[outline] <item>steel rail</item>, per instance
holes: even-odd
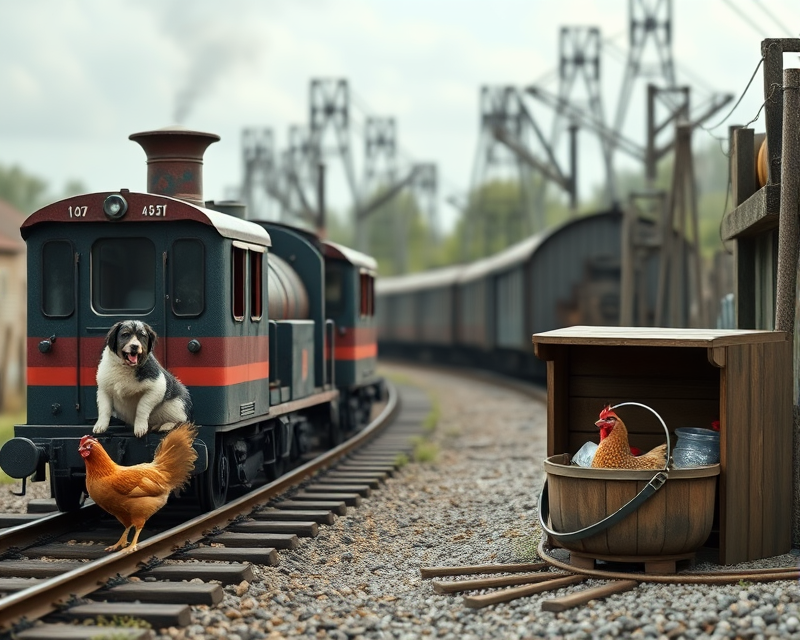
[[[352,438],[274,481],[215,510],[140,542],[136,551],[118,551],[0,600],[0,631],[12,629],[16,626],[42,617],[63,607],[71,600],[82,597],[95,591],[116,575],[126,577],[141,570],[141,565],[168,558],[184,545],[194,543],[207,537],[210,530],[225,526],[238,517],[249,514],[255,506],[263,504],[316,473],[334,464],[358,447],[363,446],[389,424],[399,409],[398,395],[395,387],[387,380],[388,402],[377,418]],[[84,509],[60,516],[75,516],[65,521],[73,522],[84,513]],[[26,524],[13,528],[21,535]],[[28,538],[27,546],[33,546]],[[55,516],[54,521],[62,522]]]

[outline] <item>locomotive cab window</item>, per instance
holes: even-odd
[[[263,314],[263,297],[262,293],[263,287],[262,269],[263,267],[263,254],[253,250],[249,250],[250,277],[250,311],[251,321],[256,322],[260,320]]]
[[[245,286],[247,251],[243,247],[234,246],[232,252],[232,307],[234,320],[241,322],[244,321],[245,309]]]
[[[45,242],[42,248],[42,311],[44,315],[51,317],[68,317],[74,312],[75,300],[74,253],[70,242],[63,240]]]
[[[374,278],[367,272],[360,272],[360,315],[363,317],[369,317],[374,315]]]
[[[204,309],[205,271],[205,258],[204,247],[201,241],[194,239],[182,239],[174,241],[172,249],[172,311],[177,316],[196,316],[201,314]]]
[[[344,280],[342,267],[332,262],[326,262],[325,269],[325,291],[326,313],[327,317],[335,317],[343,315]]]
[[[146,238],[105,238],[94,243],[91,253],[91,277],[92,289],[91,296],[94,309],[101,313],[146,313],[154,309],[156,296],[156,255],[154,243]]]

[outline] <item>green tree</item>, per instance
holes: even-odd
[[[80,180],[71,180],[66,183],[61,191],[55,194],[51,193],[47,181],[28,173],[16,165],[10,166],[0,165],[0,198],[5,200],[24,213],[29,214],[47,203],[85,192],[86,188]]]

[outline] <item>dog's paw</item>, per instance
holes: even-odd
[[[99,422],[94,425],[93,429],[93,433],[98,434],[104,433],[107,429],[108,427],[108,423],[102,424]]]
[[[148,431],[148,426],[146,422],[142,424],[135,424],[134,429],[134,435],[140,438],[146,435]]]
[[[168,422],[161,425],[161,426],[156,429],[156,431],[161,432],[167,432],[171,430],[175,427],[177,423],[173,422]]]

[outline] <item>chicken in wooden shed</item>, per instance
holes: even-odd
[[[640,456],[634,456],[629,445],[627,428],[624,423],[608,405],[601,411],[599,420],[595,423],[600,429],[601,439],[592,462],[591,466],[595,468],[640,469],[664,469],[666,461],[666,444],[663,444]]]

